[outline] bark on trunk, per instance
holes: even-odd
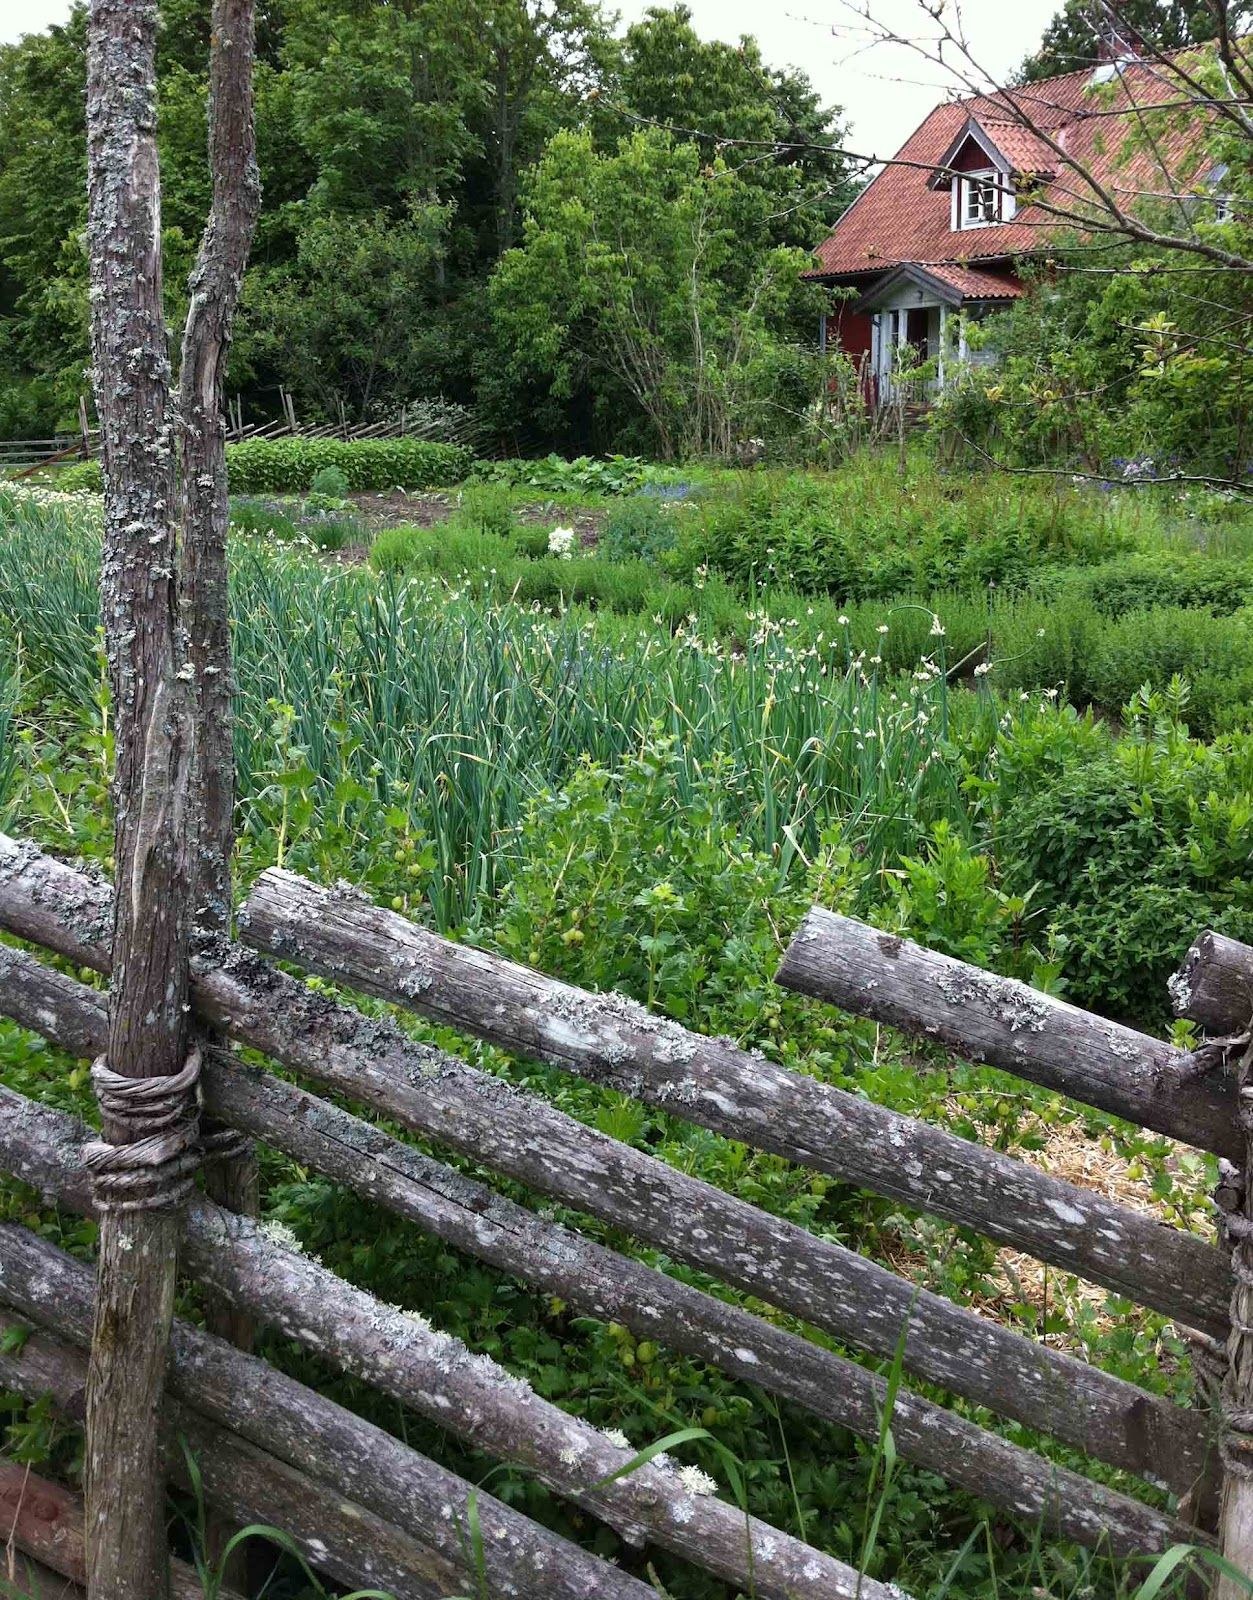
[[[0,1461],[0,1543],[25,1553],[50,1569],[48,1586],[35,1592],[52,1596],[84,1595],[81,1586],[86,1582],[83,1500],[62,1485],[36,1475],[19,1463]],[[54,1391],[46,1361],[38,1362],[39,1380],[28,1383],[19,1369],[36,1365],[25,1352],[12,1357],[0,1348],[0,1382],[32,1398]],[[171,1561],[171,1600],[203,1600],[205,1590],[194,1570],[179,1560]],[[74,1385],[81,1405],[86,1362],[66,1351],[66,1383]],[[0,1312],[0,1333],[22,1326]],[[16,1579],[24,1587],[26,1578],[21,1560],[14,1562]],[[219,1600],[243,1600],[237,1591],[222,1589]],[[54,1403],[65,1413],[58,1393]]]
[[[274,869],[259,877],[240,919],[249,943],[344,983],[483,1037],[504,1049],[548,1062],[732,1137],[968,1227],[1198,1328],[1225,1337],[1230,1294],[1228,1262],[1214,1247],[1117,1203],[940,1129],[788,1070],[727,1041],[695,1034],[617,994],[589,994],[498,957],[441,939],[394,913]]]
[[[1096,1457],[1186,1492],[1204,1470],[1209,1443],[1200,1419],[1082,1362],[1025,1338],[908,1282],[873,1262],[683,1174],[641,1151],[618,1143],[461,1060],[414,1041],[385,1019],[366,1018],[233,947],[220,952],[224,966],[198,965],[192,995],[201,1014],[240,1041],[506,1174],[612,1224],[861,1348],[891,1359],[906,1328],[905,1369],[1074,1445]],[[90,950],[86,937],[106,889],[63,865],[0,843],[0,926],[62,952]],[[58,942],[57,927],[66,918],[71,935]]]
[[[233,322],[260,203],[260,180],[256,161],[252,84],[254,45],[254,0],[213,0],[210,75],[209,154],[214,190],[210,214],[189,285],[191,298],[183,339],[179,382],[180,506],[182,529],[182,615],[188,634],[197,716],[191,811],[195,844],[194,889],[197,925],[216,933],[229,931],[232,910],[231,865],[234,841],[234,757],[232,741],[232,681],[227,578],[228,493],[225,449],[224,376]]]
[[[207,1110],[284,1152],[307,1168],[351,1188],[447,1242],[546,1293],[557,1295],[579,1313],[625,1324],[638,1335],[712,1364],[866,1438],[877,1438],[886,1394],[885,1382],[852,1362],[535,1214],[286,1081],[214,1051],[201,1078]],[[1161,1548],[1189,1533],[1167,1517],[1047,1461],[903,1389],[898,1391],[891,1429],[900,1454],[1010,1512],[1091,1546],[1106,1545],[1121,1556]],[[88,1055],[105,1022],[102,996],[22,952],[11,950],[9,972],[0,967],[0,1010],[65,1049]]]
[[[1205,931],[1191,946],[1179,970],[1168,984],[1176,1014],[1199,1023],[1209,1035],[1219,1037],[1239,1035],[1247,1031],[1253,1018],[1253,947],[1212,931]]]
[[[162,299],[160,190],[156,141],[155,46],[158,9],[152,0],[92,0],[88,25],[88,225],[93,375],[101,432],[105,501],[102,607],[113,703],[116,752],[114,803],[117,876],[108,1067],[129,1080],[174,1076],[185,1066],[189,918],[186,819],[189,734],[176,628],[169,377]],[[169,1591],[163,1483],[155,1438],[173,1296],[179,1221],[168,1205],[145,1210],[107,1210],[101,1220],[96,1327],[88,1388],[86,1474],[89,1590],[110,1600],[153,1600]],[[104,1115],[104,1138],[115,1147],[139,1143],[132,1120]]]
[[[196,721],[191,793],[191,831],[193,842],[193,900],[197,925],[215,934],[229,933],[233,906],[234,766],[227,549],[229,510],[225,442],[224,377],[234,318],[261,200],[253,108],[254,0],[214,0],[212,12],[209,105],[209,162],[213,185],[211,209],[189,285],[190,300],[181,353],[178,414],[180,448],[181,604],[193,674]],[[255,1152],[242,1141],[227,1141],[222,1154],[210,1150],[204,1169],[205,1191],[218,1203],[248,1215],[258,1214],[259,1180]],[[229,1308],[209,1313],[208,1326],[243,1348],[251,1348],[254,1332],[248,1320]]]
[[[1225,1071],[1202,1078],[1191,1072],[1187,1053],[1148,1035],[1085,1012],[1016,981],[1000,977],[824,909],[813,908],[793,938],[776,979],[783,986],[952,1048],[969,1059],[984,1062],[1092,1105],[1141,1126],[1237,1161],[1243,1161],[1243,1139],[1236,1120],[1233,1081]]]
[[[168,1477],[185,1490],[190,1487],[185,1448],[195,1460],[205,1501],[235,1522],[281,1528],[291,1536],[309,1564],[341,1584],[384,1586],[399,1600],[438,1600],[465,1587],[467,1575],[370,1511],[211,1422],[192,1408],[166,1398],[160,1440]],[[0,1383],[33,1399],[47,1394],[58,1412],[70,1421],[81,1420],[85,1362],[81,1353],[55,1338],[34,1332],[16,1352],[0,1351]],[[177,1561],[171,1563],[173,1600],[203,1600],[205,1588],[192,1570]],[[0,1330],[25,1328],[19,1320],[0,1311]],[[228,1587],[217,1591],[223,1600],[243,1600],[240,1594]],[[269,1544],[267,1574],[278,1554]]]
[[[216,1425],[229,1443],[242,1440],[300,1474],[301,1492],[285,1498],[297,1527],[335,1533],[341,1520],[326,1508],[345,1493],[353,1503],[343,1508],[345,1517],[363,1517],[361,1532],[330,1548],[322,1535],[312,1563],[323,1567],[337,1553],[347,1569],[343,1582],[381,1581],[371,1551],[386,1559],[386,1588],[396,1585],[398,1595],[433,1572],[456,1571],[462,1588],[474,1568],[466,1544],[471,1503],[478,1506],[489,1590],[493,1596],[564,1600],[646,1600],[653,1592],[634,1578],[545,1529],[406,1446],[387,1433],[267,1365],[177,1320],[171,1339],[170,1393],[180,1404],[171,1414],[176,1425],[192,1417]],[[0,1296],[28,1318],[77,1342],[85,1340],[91,1317],[91,1280],[83,1267],[52,1246],[15,1227],[0,1228]],[[309,1507],[307,1520],[300,1510],[302,1494]],[[229,1470],[216,1480],[229,1489]],[[253,1521],[247,1505],[236,1508]]]

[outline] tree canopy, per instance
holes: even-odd
[[[594,163],[638,160],[641,148],[684,173],[721,172],[710,193],[735,199],[738,248],[724,251],[708,285],[715,296],[755,278],[777,249],[811,249],[852,194],[844,163],[823,147],[838,139],[838,112],[823,105],[802,71],[768,64],[751,37],[734,46],[700,39],[686,7],[654,8],[618,38],[597,0],[401,0],[383,7],[362,0],[273,0],[259,22],[256,91],[263,206],[241,311],[228,385],[254,414],[276,415],[282,386],[306,418],[361,417],[426,396],[487,401],[497,419],[530,422],[531,402],[561,391],[557,374],[521,376],[521,363],[499,356],[510,310],[500,289],[486,289],[501,260],[527,236],[526,196],[541,197],[575,148]],[[0,49],[0,431],[43,434],[75,417],[86,361],[87,294],[83,146],[84,6],[80,0],[67,23]],[[169,321],[176,326],[209,190],[205,147],[207,8],[196,0],[160,0],[159,123]],[[543,413],[554,426],[584,431],[570,443],[603,443],[641,415],[613,418],[608,374],[587,368],[595,404],[574,414],[564,403]]]

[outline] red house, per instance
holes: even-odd
[[[1092,192],[1066,158],[1080,164],[1125,207],[1180,186],[1182,174],[1211,195],[1222,171],[1203,177],[1204,157],[1196,120],[1159,130],[1151,141],[1130,139],[1148,109],[1179,100],[1179,89],[1162,66],[1128,57],[990,96],[974,96],[938,106],[854,201],[819,248],[812,279],[851,292],[822,323],[823,348],[837,345],[861,364],[871,396],[887,398],[902,345],[934,364],[933,388],[943,387],[958,364],[991,358],[967,347],[968,324],[1008,305],[1023,292],[1017,264],[1044,253],[1049,239],[1068,226],[1056,211],[1078,212],[1092,203]]]

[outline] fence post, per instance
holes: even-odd
[[[114,838],[118,877],[131,888],[115,900],[107,1053],[93,1067],[103,1135],[84,1150],[100,1212],[97,1300],[87,1387],[87,1572],[92,1600],[159,1600],[169,1592],[164,1470],[156,1424],[163,1394],[182,1207],[195,1165],[197,1054],[187,1054],[190,909],[186,808],[190,760],[189,707],[177,627],[170,382],[163,304],[155,81],[157,6],[132,0],[92,0],[88,25],[87,147],[92,366],[99,418],[105,495],[101,598],[115,718]]]
[[[1246,1045],[1237,1065],[1238,1116],[1245,1140],[1245,1155],[1238,1204],[1229,1212],[1221,1212],[1223,1231],[1231,1247],[1234,1278],[1227,1366],[1222,1388],[1222,1453],[1223,1481],[1219,1527],[1222,1554],[1239,1572],[1253,1574],[1253,1183],[1249,1182],[1253,1167],[1253,1044]],[[1234,1578],[1220,1574],[1214,1588],[1214,1600],[1247,1600],[1249,1590]]]

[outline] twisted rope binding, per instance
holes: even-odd
[[[98,1138],[84,1146],[83,1159],[91,1177],[96,1207],[118,1211],[133,1211],[176,1206],[188,1196],[200,1158],[198,1135],[199,1108],[196,1092],[201,1066],[201,1052],[194,1047],[177,1074],[145,1078],[130,1078],[110,1070],[103,1055],[92,1064],[92,1081],[103,1118],[129,1129],[133,1141],[117,1145]]]
[[[254,1143],[251,1137],[239,1130],[219,1125],[210,1131],[202,1130],[199,1137],[199,1145],[205,1159],[216,1161],[233,1161],[247,1158],[253,1153]]]

